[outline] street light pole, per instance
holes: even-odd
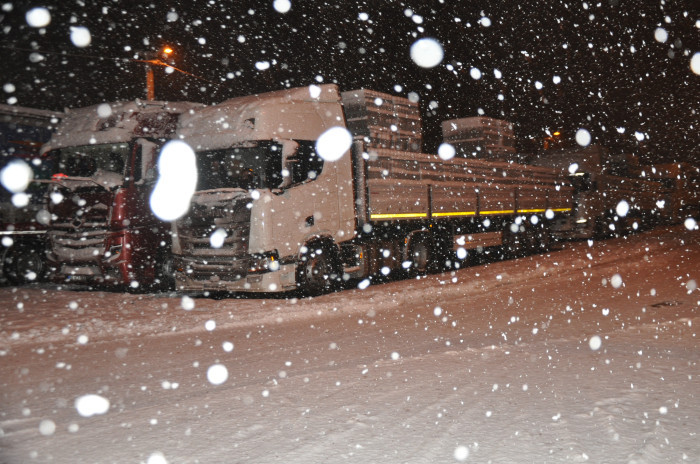
[[[155,100],[155,92],[154,75],[154,71],[152,66],[150,63],[146,63],[146,88],[147,100],[151,101]]]
[[[145,58],[144,62],[146,66],[146,96],[149,101],[155,100],[155,88],[154,65],[163,66],[168,66],[164,61],[168,61],[171,57],[173,50],[170,46],[165,46],[158,52],[144,52]]]

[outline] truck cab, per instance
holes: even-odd
[[[54,160],[54,170],[47,198],[47,205],[51,218],[48,228],[48,259],[54,281],[136,289],[169,286],[170,241],[169,224],[155,217],[149,207],[149,196],[156,182],[156,164],[160,148],[174,132],[179,114],[193,108],[195,104],[134,101],[69,110],[53,138],[42,148],[42,152]]]
[[[177,288],[190,291],[281,291],[295,289],[300,278],[297,263],[310,259],[320,243],[338,243],[355,237],[355,219],[351,160],[349,155],[334,161],[326,161],[315,152],[316,142],[324,132],[336,126],[345,126],[338,88],[330,84],[232,99],[182,116],[178,130],[178,138],[188,143],[197,154],[198,184],[187,214],[174,223],[173,253]],[[326,253],[337,253],[337,247],[330,246]]]

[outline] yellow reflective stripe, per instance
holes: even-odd
[[[386,214],[371,214],[370,217],[372,219],[387,219],[408,218],[426,218],[428,213],[404,213],[390,214]]]
[[[434,217],[440,217],[459,216],[471,216],[476,215],[476,211],[464,211],[462,212],[444,212],[432,213],[433,218]]]
[[[521,213],[541,213],[546,211],[546,209],[520,209],[516,212]]]
[[[491,211],[480,211],[479,215],[484,215],[503,214],[511,214],[515,212],[514,210],[495,210]]]
[[[427,218],[427,213],[382,213],[380,214],[371,214],[369,219],[399,219],[422,218]],[[432,213],[432,217],[476,216],[477,214],[475,211],[457,211],[455,212],[440,212]],[[516,213],[543,213],[549,210],[556,212],[567,212],[572,211],[572,208],[554,208],[542,209],[538,208],[536,209],[519,209]],[[490,210],[488,211],[480,211],[478,214],[483,215],[514,214],[516,210]]]

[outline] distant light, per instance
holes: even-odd
[[[559,131],[555,131],[553,134],[553,136],[560,136],[561,134],[561,132]]]
[[[164,49],[163,47],[162,53],[166,55],[171,55],[169,54],[173,53],[173,49],[169,47],[165,47]]]
[[[481,79],[482,75],[481,71],[477,68],[475,67],[470,69],[470,77],[471,75],[472,79],[477,80]]]

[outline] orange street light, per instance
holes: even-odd
[[[174,51],[171,47],[166,45],[158,53],[148,52],[145,55],[147,59],[145,60],[146,66],[146,82],[147,100],[155,100],[155,82],[153,65],[163,66],[167,66],[171,63],[164,62],[164,60],[169,60]]]
[[[171,47],[167,46],[166,46],[161,49],[161,51],[160,55],[163,60],[168,60],[174,52],[174,51]]]

